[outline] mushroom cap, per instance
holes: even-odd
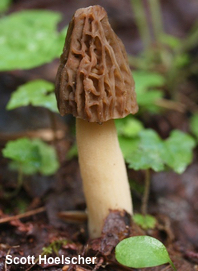
[[[96,5],[85,8],[78,9],[74,15],[69,25],[68,31],[56,78],[56,86],[55,91],[59,110],[61,115],[72,113],[76,118],[81,118],[90,122],[96,122],[101,123],[111,119],[123,118],[131,113],[136,113],[138,109],[134,87],[134,81],[129,66],[125,49],[123,44],[112,29],[109,23],[106,11],[100,5]]]

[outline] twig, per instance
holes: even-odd
[[[17,248],[21,246],[18,245],[16,246],[14,246],[10,247],[6,254],[7,255],[5,256],[10,255],[11,248]],[[7,262],[5,260],[5,271],[8,271]]]
[[[141,211],[144,216],[147,214],[148,201],[149,197],[150,189],[150,171],[148,168],[145,172],[145,185],[144,192],[143,196],[142,201]]]
[[[186,105],[187,109],[193,113],[194,113],[198,112],[198,105],[190,98],[185,94],[181,93],[179,94],[182,100],[185,100]]]
[[[46,208],[45,207],[41,207],[39,208],[38,208],[34,210],[29,211],[25,213],[16,215],[14,216],[2,218],[0,220],[0,224],[9,222],[15,220],[23,218],[30,216],[32,216],[39,213],[45,212]]]
[[[7,268],[7,262],[5,260],[5,271],[9,270]],[[6,256],[10,254],[10,250],[12,249],[9,249],[6,255]]]
[[[67,222],[76,223],[82,223],[86,221],[87,221],[87,216],[86,212],[82,211],[63,211],[58,213],[58,217]]]
[[[65,131],[63,130],[56,130],[55,134],[54,136],[54,131],[51,129],[41,129],[33,131],[28,131],[12,133],[0,133],[0,141],[6,142],[8,141],[17,139],[22,137],[37,138],[43,139],[43,140],[48,142],[49,141],[53,141],[55,135],[56,137],[56,139],[60,140],[64,138],[65,136]]]

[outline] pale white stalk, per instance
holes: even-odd
[[[101,234],[103,223],[108,214],[110,209],[126,210],[128,213],[132,214],[132,202],[125,164],[118,140],[116,128],[113,120],[110,120],[100,125],[96,123],[91,123],[80,119],[76,119],[76,131],[78,151],[81,174],[83,181],[83,185],[87,206],[88,215],[89,233],[91,238],[99,237]]]

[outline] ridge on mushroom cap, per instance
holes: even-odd
[[[70,113],[77,117],[81,118],[90,122],[97,122],[101,123],[110,119],[122,118],[131,113],[136,113],[138,109],[134,87],[134,81],[131,74],[124,45],[114,32],[109,24],[106,12],[101,6],[96,5],[86,8],[82,8],[76,11],[69,26],[56,78],[56,86],[55,90],[60,114],[63,115]]]

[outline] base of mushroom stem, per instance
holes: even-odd
[[[132,216],[124,210],[109,210],[109,214],[108,215],[105,219],[101,235],[101,237],[92,239],[91,238],[90,242],[93,246],[93,243],[97,244],[96,247],[100,252],[99,245],[103,249],[103,251],[105,246],[107,250],[113,250],[118,243],[125,238],[131,236]],[[101,241],[103,244],[103,246],[101,246]]]

